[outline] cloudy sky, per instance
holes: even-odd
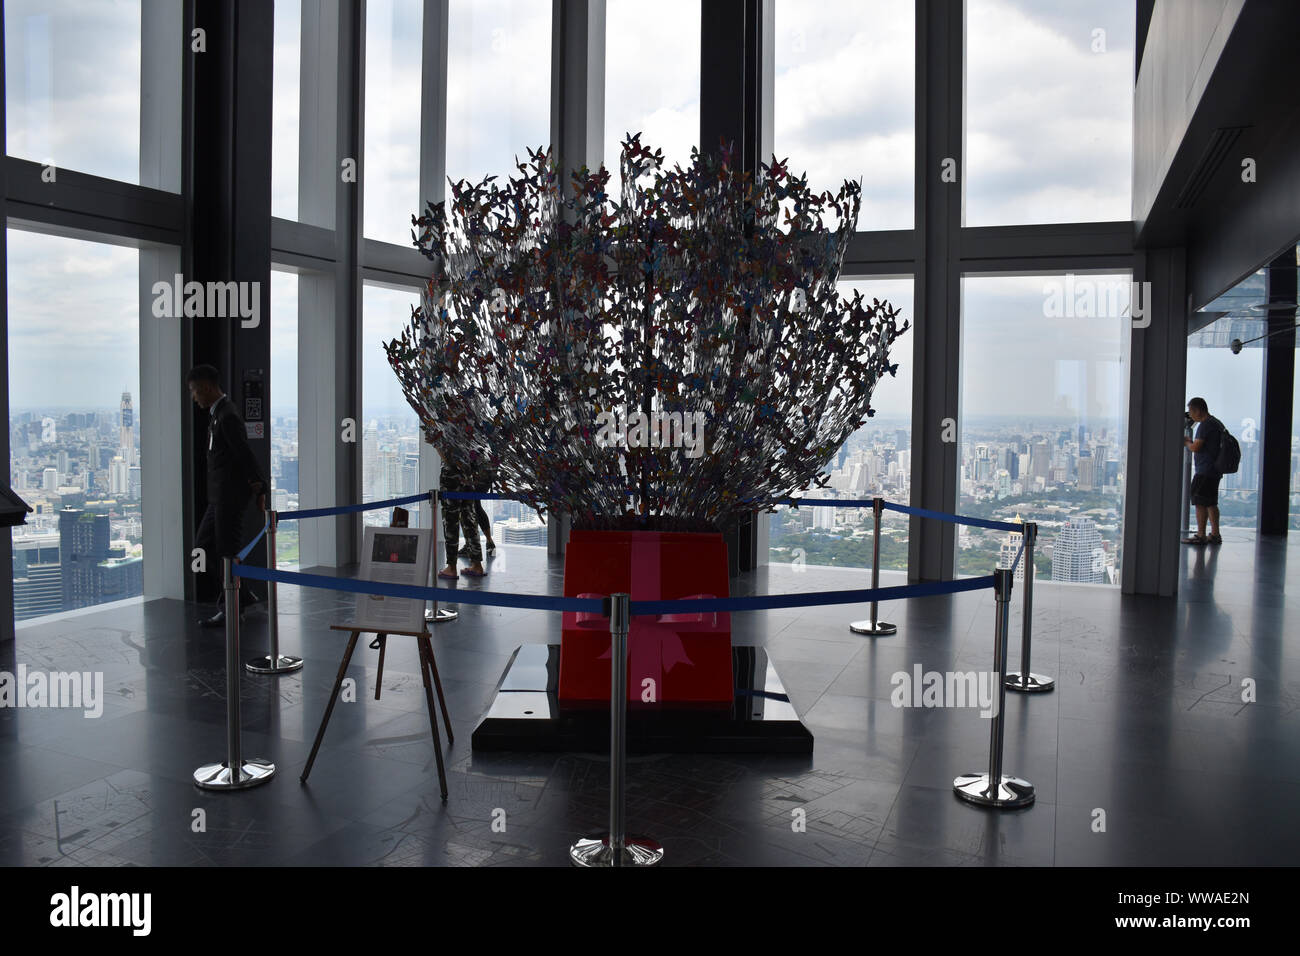
[[[965,222],[969,225],[1010,224],[1128,219],[1131,214],[1131,136],[1135,30],[1133,0],[967,0],[967,26]]]
[[[141,46],[139,0],[5,0],[7,149],[10,155],[139,184],[140,72]]]
[[[913,227],[914,165],[914,12],[911,0],[776,0],[775,47],[774,152],[797,173],[807,173],[812,189],[836,189],[847,179],[863,181],[863,202],[858,229],[904,229]]]
[[[1120,219],[1128,216],[1134,0],[968,0],[965,205],[968,224]],[[777,0],[774,150],[823,189],[851,178],[863,180],[862,230],[913,226],[914,15],[911,0]],[[139,1],[6,0],[8,152],[134,183],[139,175]],[[114,406],[125,382],[138,382],[137,252],[129,248],[9,231],[12,403]],[[1119,319],[1052,319],[1043,313],[1043,277],[964,279],[963,408],[967,415],[1065,408],[1105,417],[1123,407]],[[549,139],[551,0],[451,0],[446,171],[455,178],[510,173],[515,157]],[[699,0],[608,0],[605,158],[615,163],[621,137],[637,129],[673,161],[686,159],[699,134]],[[410,215],[418,210],[420,4],[414,0],[368,0],[364,232],[406,246]],[[274,53],[273,212],[288,219],[297,215],[298,114],[300,0],[277,0]],[[402,404],[378,343],[404,324],[414,295],[368,287],[364,297],[364,402],[371,408]],[[1258,413],[1258,359],[1199,352],[1190,358],[1189,380],[1233,421]],[[298,337],[295,276],[276,272],[271,284],[277,406],[297,389],[292,357]],[[900,378],[882,383],[874,400],[882,416],[910,415],[911,335],[895,346]],[[913,319],[911,279],[854,282],[868,294],[889,299]],[[1226,374],[1244,387],[1229,390],[1221,384]]]

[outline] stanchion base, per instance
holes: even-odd
[[[972,803],[982,806],[1007,809],[1027,807],[1034,802],[1035,794],[1033,785],[1024,780],[1003,774],[999,785],[994,792],[989,785],[990,778],[988,772],[961,775],[954,780],[953,788],[957,796]]]
[[[581,838],[570,847],[570,858],[573,865],[586,868],[611,867],[615,865],[615,855],[609,846],[609,833]],[[620,861],[616,865],[630,867],[656,866],[663,860],[663,847],[655,841],[646,837],[629,835],[625,839]]]
[[[1046,692],[1054,690],[1055,682],[1053,678],[1038,674],[1030,673],[1026,679],[1022,678],[1021,672],[1009,672],[1005,675],[1004,684],[1008,690],[1030,693]]]
[[[424,618],[426,622],[438,624],[453,621],[458,618],[458,611],[448,609],[439,607],[436,613],[431,610],[426,610]]]
[[[260,758],[249,758],[244,760],[237,778],[231,772],[228,764],[224,762],[204,765],[193,773],[195,786],[208,790],[231,790],[248,788],[268,782],[277,771],[273,762]]]
[[[892,635],[897,632],[897,626],[891,623],[863,620],[850,623],[849,628],[852,632],[872,636],[883,636]]]
[[[249,672],[261,674],[278,674],[299,671],[303,666],[303,658],[287,655],[281,655],[273,661],[269,654],[247,661],[245,667]]]

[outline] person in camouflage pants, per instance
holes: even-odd
[[[457,556],[460,549],[460,534],[465,536],[469,564],[463,571],[468,577],[483,577],[486,573],[482,565],[483,555],[479,538],[476,518],[475,501],[460,499],[447,499],[444,492],[478,490],[471,487],[464,472],[450,459],[444,458],[441,472],[440,491],[441,515],[447,566],[437,573],[439,578],[454,579],[458,577]]]

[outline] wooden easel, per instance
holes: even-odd
[[[350,631],[350,637],[334,685],[332,693],[316,735],[311,751],[300,780],[306,783],[314,763],[358,640],[362,633],[376,633],[380,652],[380,669],[374,698],[379,699],[386,637],[391,634],[416,638],[439,779],[442,800],[446,801],[448,794],[446,776],[434,702],[434,689],[447,727],[449,746],[454,743],[454,735],[435,660],[428,630],[379,632],[346,625],[331,625],[330,630]]]

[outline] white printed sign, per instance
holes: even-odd
[[[417,528],[366,527],[360,576],[364,581],[421,586],[428,585],[430,567],[432,538],[430,529]],[[358,593],[357,597],[355,627],[361,630],[380,632],[397,631],[419,632],[424,630],[424,600]]]

